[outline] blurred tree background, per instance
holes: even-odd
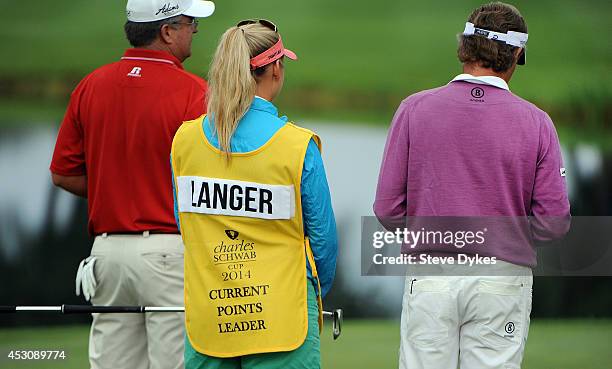
[[[213,17],[202,19],[193,43],[193,56],[184,64],[188,70],[205,77],[216,44],[223,31],[244,18],[267,18],[277,23],[287,46],[298,54],[300,61],[288,63],[286,86],[279,102],[282,111],[297,119],[309,118],[376,123],[386,125],[402,98],[414,92],[446,83],[461,71],[456,56],[456,41],[470,12],[482,2],[473,0],[425,2],[417,1],[380,0],[374,3],[363,0],[342,1],[314,0],[290,3],[277,0],[259,1],[217,1],[217,9]],[[118,60],[127,44],[123,32],[125,1],[86,1],[64,0],[9,3],[3,0],[0,4],[19,16],[8,19],[0,32],[8,44],[0,61],[0,115],[5,121],[48,120],[53,116],[55,123],[61,116],[69,93],[81,78],[98,66]],[[576,140],[590,134],[589,138],[610,143],[612,83],[610,79],[612,48],[606,37],[612,30],[610,20],[611,4],[604,0],[513,1],[525,17],[529,28],[528,66],[518,68],[511,85],[513,91],[549,112],[560,128],[564,141]]]

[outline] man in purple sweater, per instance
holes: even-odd
[[[559,142],[553,123],[545,112],[510,92],[508,85],[517,64],[525,64],[526,24],[516,7],[501,3],[491,3],[480,7],[471,14],[459,41],[458,56],[463,65],[463,73],[444,86],[414,94],[402,102],[395,115],[389,132],[381,168],[374,209],[378,219],[419,216],[462,216],[530,218],[528,241],[508,247],[501,243],[486,243],[486,254],[497,259],[495,276],[407,276],[404,294],[401,328],[400,368],[465,369],[520,368],[530,322],[532,278],[531,269],[537,263],[530,239],[549,240],[563,236],[569,228],[570,217],[564,170]],[[423,252],[416,248],[408,252]]]

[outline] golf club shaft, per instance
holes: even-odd
[[[184,312],[184,307],[160,307],[138,306],[103,306],[81,305],[61,305],[59,306],[0,306],[0,313],[34,312],[59,312],[65,314],[94,313],[136,313],[159,312]],[[323,311],[323,316],[333,316],[333,313],[329,311]]]
[[[160,307],[138,306],[112,306],[78,305],[68,305],[64,304],[59,306],[0,306],[0,314],[5,313],[32,312],[55,312],[63,314],[115,313],[137,313],[160,312],[184,312],[185,310],[183,306],[173,307]],[[333,311],[322,311],[323,316],[331,318],[333,323],[332,329],[334,341],[341,335],[342,315],[342,309],[336,309]]]

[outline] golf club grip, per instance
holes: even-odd
[[[0,306],[0,313],[15,313],[16,311],[16,306]]]
[[[79,305],[62,305],[62,313],[65,314],[97,313],[144,313],[144,307],[140,306],[101,306]]]

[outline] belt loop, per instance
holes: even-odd
[[[102,235],[102,238],[107,238],[108,235],[105,231]]]
[[[150,233],[148,230],[143,232],[143,237],[148,238],[150,234]]]

